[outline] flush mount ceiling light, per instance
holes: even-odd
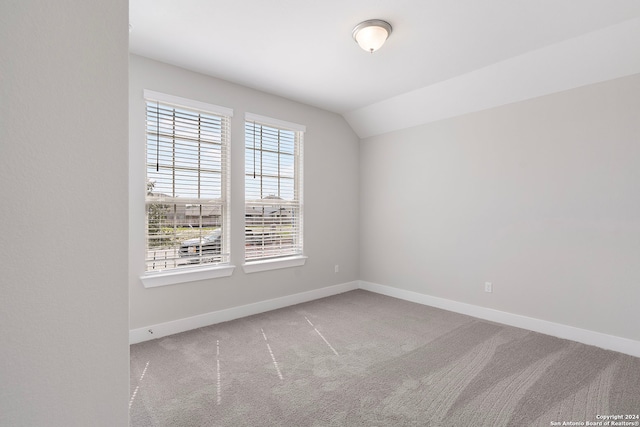
[[[377,50],[381,47],[392,32],[392,27],[388,22],[377,19],[373,19],[362,22],[355,27],[352,32],[352,35],[354,39],[362,49],[371,53]]]

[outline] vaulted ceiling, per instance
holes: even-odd
[[[629,0],[319,0],[130,0],[130,52],[342,114],[361,138],[453,116],[640,72],[640,1]],[[377,52],[370,54],[360,49],[351,37],[352,28],[361,21],[375,18],[391,22],[393,31],[386,44]]]

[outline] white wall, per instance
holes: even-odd
[[[359,140],[341,116],[207,76],[138,56],[130,56],[130,161],[132,165],[130,179],[130,327],[134,329],[185,318],[353,281],[358,279],[358,172]],[[144,125],[145,119],[144,88],[156,91],[232,108],[235,112],[232,120],[231,187],[232,219],[232,263],[238,267],[230,278],[216,279],[145,289],[139,278],[144,272],[144,246],[145,144]],[[304,151],[305,253],[309,258],[304,266],[245,275],[242,269],[244,250],[244,112],[249,112],[305,125]],[[340,273],[334,273],[334,264],[340,264]]]
[[[126,0],[104,2],[72,0],[56,1],[8,1],[0,1],[0,237],[0,426],[123,426],[128,424],[129,375],[127,284],[127,118],[128,4]]]
[[[627,77],[362,140],[360,148],[360,226],[360,276],[361,280],[640,341],[637,315],[640,289],[640,75]],[[493,282],[494,293],[483,293],[484,281]]]

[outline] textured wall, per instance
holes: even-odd
[[[360,149],[361,185],[360,279],[367,281],[640,341],[636,307],[640,298],[640,167],[640,74],[362,140]],[[494,293],[484,293],[485,281],[493,282]]]
[[[341,116],[190,71],[133,55],[130,60],[130,161],[132,165],[130,179],[130,283],[131,329],[152,325],[357,280],[358,272],[358,139]],[[144,273],[144,240],[145,142],[144,127],[145,119],[143,89],[147,89],[227,107],[233,109],[231,158],[232,262],[237,267],[232,277],[144,289],[139,277]],[[242,269],[244,249],[244,112],[253,113],[305,125],[304,150],[304,237],[305,253],[309,258],[304,266],[250,274],[245,274]],[[340,264],[340,273],[334,273],[334,264]]]
[[[128,403],[127,205],[127,122],[128,2],[124,0],[106,2],[69,0],[58,1],[1,1],[0,6],[0,234],[0,292],[0,426],[122,426],[128,424]]]

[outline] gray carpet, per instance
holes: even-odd
[[[130,412],[131,426],[536,426],[550,426],[554,422],[597,422],[602,415],[640,414],[640,359],[618,353],[363,291],[358,290],[323,299],[171,336],[131,346],[131,391]]]

